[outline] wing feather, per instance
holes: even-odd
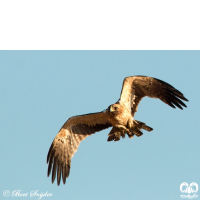
[[[180,91],[175,88],[171,85],[161,80],[155,78],[144,76],[134,76],[130,77],[126,77],[124,80],[123,84],[120,98],[120,102],[124,103],[127,108],[131,111],[133,117],[137,109],[139,104],[142,98],[146,96],[153,98],[158,98],[165,103],[174,108],[179,107],[177,108],[183,109],[182,106],[187,107],[181,100],[188,101]]]
[[[88,136],[102,130],[107,128],[112,127],[112,126],[107,119],[105,113],[101,112],[97,113],[94,113],[85,115],[76,116],[69,119],[67,121],[62,127],[59,132],[56,136],[53,142],[50,147],[47,157],[47,163],[49,164],[48,168],[48,172],[47,175],[49,176],[52,170],[52,184],[55,180],[56,174],[57,172],[57,184],[60,185],[61,175],[64,185],[68,176],[69,176],[71,164],[71,159],[77,150],[80,143],[83,140]]]

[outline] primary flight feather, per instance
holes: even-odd
[[[120,140],[120,137],[124,138],[126,133],[130,139],[135,135],[140,137],[142,134],[141,129],[152,131],[153,129],[142,122],[132,119],[137,111],[138,105],[142,98],[147,96],[153,98],[158,98],[165,103],[174,108],[178,107],[183,110],[182,106],[187,107],[181,100],[188,101],[182,93],[169,84],[161,80],[155,78],[144,76],[131,76],[124,79],[122,88],[120,98],[116,103],[109,106],[105,111],[72,117],[67,120],[56,136],[51,145],[47,156],[48,170],[48,177],[52,170],[52,183],[53,183],[57,173],[57,184],[60,185],[61,175],[64,185],[70,173],[71,159],[77,150],[80,143],[83,140],[88,136],[105,129],[113,127],[108,135],[108,141],[116,141]]]

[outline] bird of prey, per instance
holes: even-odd
[[[113,127],[108,135],[108,141],[119,141],[121,137],[124,138],[126,133],[130,139],[135,135],[139,137],[143,134],[141,130],[152,131],[153,129],[142,122],[133,119],[138,107],[139,103],[143,97],[159,98],[159,99],[173,108],[177,107],[183,110],[182,106],[187,107],[181,100],[188,101],[180,91],[176,89],[171,85],[161,80],[146,76],[131,76],[124,79],[120,97],[118,101],[110,106],[105,110],[101,112],[93,113],[71,117],[63,125],[50,146],[47,157],[48,169],[47,175],[49,176],[52,169],[52,184],[54,181],[57,172],[57,184],[60,185],[61,175],[64,185],[70,173],[71,159],[77,150],[80,143],[83,140],[88,136],[108,128]]]

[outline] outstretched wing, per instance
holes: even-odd
[[[179,99],[185,100],[183,101],[188,101],[180,91],[179,91],[169,84],[161,80],[155,78],[144,76],[133,76],[129,77],[125,77],[123,84],[120,98],[120,102],[124,103],[127,108],[130,109],[133,117],[136,111],[137,111],[138,105],[142,98],[146,96],[153,98],[158,98],[165,103],[174,108],[179,107],[177,108],[184,109],[180,106],[188,107]]]
[[[71,159],[77,150],[80,142],[86,138],[88,136],[104,129],[108,128],[112,126],[107,120],[105,113],[101,112],[98,113],[95,113],[84,115],[77,116],[69,118],[67,122],[63,125],[59,132],[56,136],[50,147],[47,157],[47,163],[49,163],[48,170],[48,177],[50,174],[52,169],[52,183],[53,183],[55,179],[56,173],[57,171],[57,184],[59,185],[60,184],[61,174],[62,172],[62,176],[63,182],[65,185],[66,179],[69,175],[71,163]]]

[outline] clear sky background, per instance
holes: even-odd
[[[45,197],[41,199],[82,200],[126,200],[133,199],[142,200],[146,199],[153,200],[167,200],[180,199],[180,183],[185,182],[197,182],[200,186],[200,161],[199,157],[200,149],[199,100],[200,51],[0,51],[0,92],[1,96],[0,113],[1,124],[0,129],[1,138],[0,142],[1,162],[0,199],[14,199],[18,197],[2,197],[3,190],[21,190],[23,194],[36,190],[40,193],[52,193],[53,197]],[[143,137],[126,138],[117,142],[107,142],[107,135],[111,129],[105,130],[89,137],[81,143],[77,152],[72,159],[72,163],[70,175],[65,184],[58,187],[56,183],[51,184],[51,178],[47,178],[47,170],[46,157],[50,146],[59,129],[68,118],[72,116],[101,111],[118,100],[124,77],[135,75],[147,75],[166,81],[182,92],[190,101],[186,103],[188,107],[183,110],[171,108],[159,100],[146,98],[141,101],[135,119],[139,120],[154,128],[151,133],[144,131]],[[35,197],[31,199],[39,199]]]

